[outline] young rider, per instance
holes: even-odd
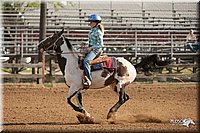
[[[89,46],[88,46],[86,50],[87,50],[87,54],[83,61],[84,63],[84,71],[86,76],[85,77],[85,81],[83,81],[83,84],[86,86],[90,86],[91,84],[92,79],[91,72],[90,63],[101,51],[103,46],[103,42],[104,28],[102,24],[101,23],[102,20],[100,16],[95,14],[91,14],[93,15],[90,15],[88,20],[90,23],[91,30],[89,32],[88,36],[88,40],[87,42]]]

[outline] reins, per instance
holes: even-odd
[[[62,36],[58,37],[60,38],[56,38],[58,39],[51,45],[47,48],[45,50],[48,54],[52,56],[64,54],[76,54],[79,56],[81,55],[78,55],[79,54],[83,54],[82,51],[83,45],[81,48],[80,52],[78,52],[73,48],[72,52],[55,52],[53,54],[49,52],[49,50],[48,49],[53,46],[53,50],[55,51],[55,50],[57,47],[56,42],[62,37],[64,40],[64,37]],[[42,44],[43,46],[43,41]]]
[[[51,53],[47,51],[49,50],[46,50],[46,51],[48,54],[53,56],[63,54],[72,54],[77,53],[77,54],[82,52],[55,52]]]

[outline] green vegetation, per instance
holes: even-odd
[[[12,73],[12,69],[10,68],[1,68],[0,71],[11,73]],[[33,71],[30,69],[26,69],[19,72],[27,73],[31,73]]]
[[[11,69],[7,68],[1,68],[0,70],[4,72],[12,73],[11,72],[13,71]]]
[[[48,89],[54,88],[53,87],[53,83],[44,83],[44,87]]]
[[[4,14],[6,10],[6,13],[10,14],[14,13],[18,14],[22,13],[20,14],[24,14],[27,7],[32,8],[39,9],[40,5],[39,0],[31,2],[21,1],[23,0],[13,1],[7,1],[3,0],[2,5],[3,12]]]
[[[2,2],[2,6],[3,14],[6,10],[6,13],[10,13],[10,14],[14,13],[19,14],[19,13],[24,14],[26,9],[26,8],[39,9],[40,7],[40,0],[32,1],[21,0],[9,1],[3,0]],[[58,10],[64,7],[64,6],[61,2],[57,1],[47,1],[47,5],[48,4],[53,7],[54,7],[55,10]]]
[[[191,67],[186,68],[182,67],[179,67],[179,69],[180,73],[189,74],[191,74],[193,70],[193,68]],[[165,67],[162,72],[163,73],[168,73],[169,71],[169,69],[168,71]],[[177,73],[177,68],[173,68],[172,71],[172,73]]]

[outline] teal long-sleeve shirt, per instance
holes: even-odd
[[[88,41],[89,47],[92,47],[92,49],[98,49],[102,48],[104,44],[103,43],[103,34],[99,28],[95,27],[96,28],[92,28],[89,33],[88,36]]]

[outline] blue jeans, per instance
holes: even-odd
[[[187,48],[188,48],[193,52],[197,52],[199,50],[200,46],[200,42],[196,42],[194,43],[187,43]]]
[[[84,59],[83,64],[84,62],[84,68],[85,74],[91,82],[92,79],[91,72],[90,63],[98,54],[100,52],[100,48],[99,50],[97,49],[93,50],[91,50]]]

